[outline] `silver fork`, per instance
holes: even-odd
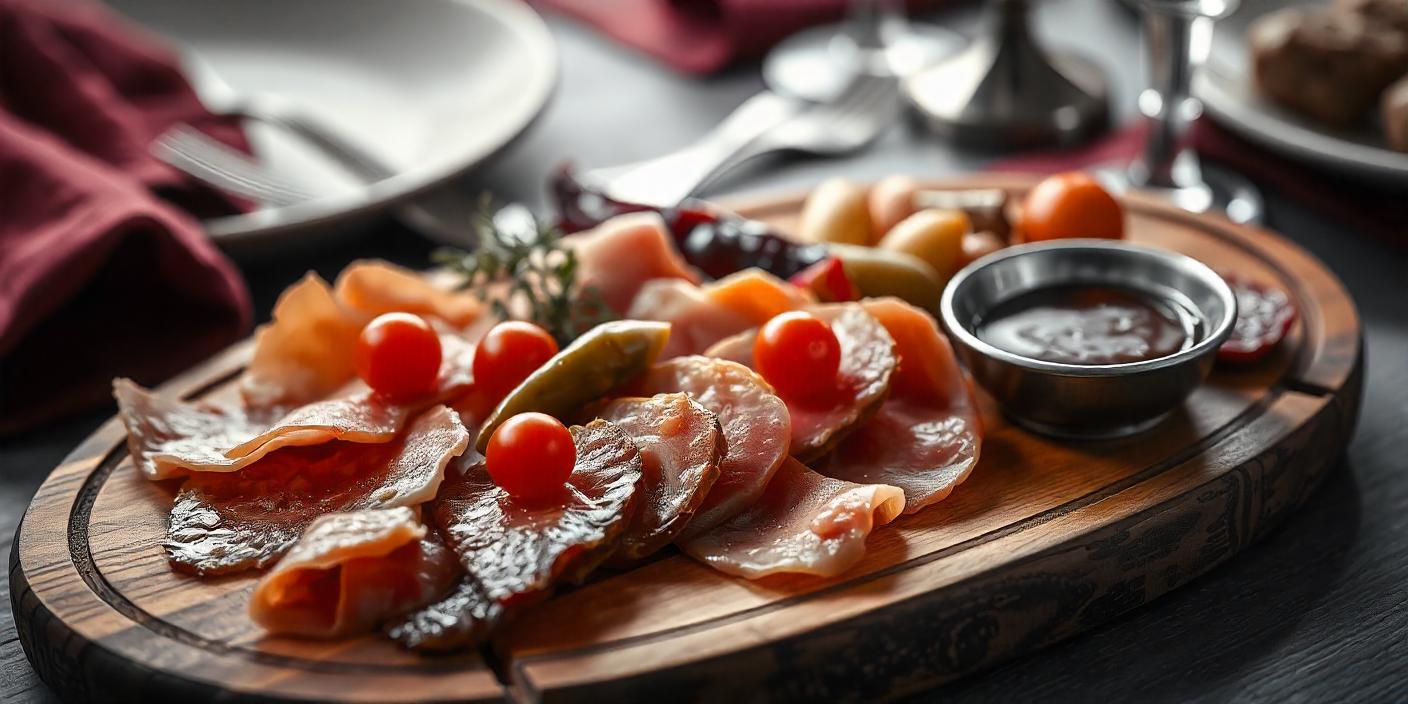
[[[794,108],[745,139],[730,138],[723,128],[733,123],[747,124],[736,117],[761,100],[785,100],[769,93],[760,94],[746,103],[700,143],[668,155],[630,166],[588,172],[611,196],[658,205],[673,205],[692,195],[738,166],[759,156],[780,152],[794,152],[830,156],[852,152],[870,143],[898,118],[900,109],[898,84],[894,78],[863,73],[858,75],[836,99],[806,108]]]
[[[169,129],[157,138],[150,147],[152,154],[164,162],[220,190],[273,206],[285,206],[309,200],[313,197],[301,188],[279,178],[254,160],[197,130],[182,124]]]

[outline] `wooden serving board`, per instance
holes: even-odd
[[[754,582],[727,577],[674,552],[630,572],[601,575],[524,616],[485,652],[433,658],[411,655],[378,638],[323,642],[264,637],[244,614],[254,575],[203,581],[172,572],[159,548],[174,487],[141,480],[128,459],[121,424],[114,418],[74,451],[40,488],[20,527],[10,567],[13,606],[21,640],[38,673],[65,698],[79,701],[227,697],[239,699],[620,701],[624,699],[817,700],[894,696],[926,688],[1065,638],[1153,599],[1227,560],[1299,506],[1345,447],[1355,423],[1362,383],[1361,332],[1354,304],[1334,276],[1301,249],[1270,233],[1136,199],[1129,203],[1131,239],[1188,253],[1218,268],[1284,287],[1300,306],[1301,320],[1277,353],[1254,369],[1217,371],[1171,420],[1144,435],[1115,441],[1071,443],[1036,437],[1005,422],[984,398],[986,431],[980,465],[949,499],[872,534],[866,559],[838,579],[783,577]],[[190,398],[226,398],[250,351],[245,342],[170,383],[164,390]],[[786,198],[743,206],[740,212],[790,228],[802,199]],[[969,179],[937,186],[999,185],[1019,191],[1030,182],[1008,178]]]

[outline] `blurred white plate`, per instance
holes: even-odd
[[[1207,64],[1194,81],[1194,92],[1204,103],[1208,112],[1220,122],[1245,137],[1274,151],[1342,173],[1379,181],[1408,182],[1408,154],[1391,150],[1376,129],[1370,123],[1354,131],[1334,131],[1266,100],[1257,94],[1252,84],[1250,51],[1245,38],[1247,27],[1257,17],[1290,4],[1282,0],[1246,0],[1237,12],[1216,25]]]
[[[235,89],[279,93],[397,168],[400,173],[374,184],[366,185],[296,139],[264,125],[248,124],[248,131],[258,159],[285,179],[316,195],[312,201],[208,221],[207,229],[220,245],[232,248],[267,244],[373,216],[484,161],[519,135],[542,110],[557,80],[556,48],[544,23],[525,3],[514,0],[108,0],[119,11],[200,56]]]

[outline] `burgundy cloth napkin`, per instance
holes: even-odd
[[[237,211],[242,205],[201,186],[148,155],[150,141],[173,123],[188,123],[237,148],[249,148],[236,122],[207,113],[179,72],[175,58],[137,30],[94,4],[53,0],[0,0],[0,433],[10,432],[110,399],[108,385],[114,375],[128,375],[150,384],[236,340],[251,323],[248,294],[234,266],[208,241],[195,217]]]
[[[786,36],[808,26],[839,19],[846,14],[850,0],[533,0],[541,7],[573,16],[596,27],[616,40],[687,73],[708,73],[716,71],[739,59],[756,57]],[[933,3],[911,0],[910,5],[921,6]]]
[[[1191,144],[1205,161],[1222,165],[1249,178],[1260,187],[1273,189],[1316,210],[1355,231],[1398,246],[1408,246],[1408,207],[1404,204],[1408,189],[1357,181],[1312,165],[1283,158],[1248,142],[1208,119],[1202,119],[1193,126],[1190,135]],[[1143,143],[1146,127],[1141,123],[1115,132],[1090,144],[1072,149],[1019,156],[997,162],[989,168],[996,171],[1051,173],[1111,162],[1127,162],[1135,156]]]

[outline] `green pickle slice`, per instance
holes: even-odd
[[[643,375],[658,358],[669,337],[670,323],[654,321],[624,320],[600,324],[578,338],[533,373],[503,399],[490,415],[477,436],[476,447],[482,453],[499,424],[517,414],[527,412],[543,412],[561,419],[571,418],[576,410]]]

